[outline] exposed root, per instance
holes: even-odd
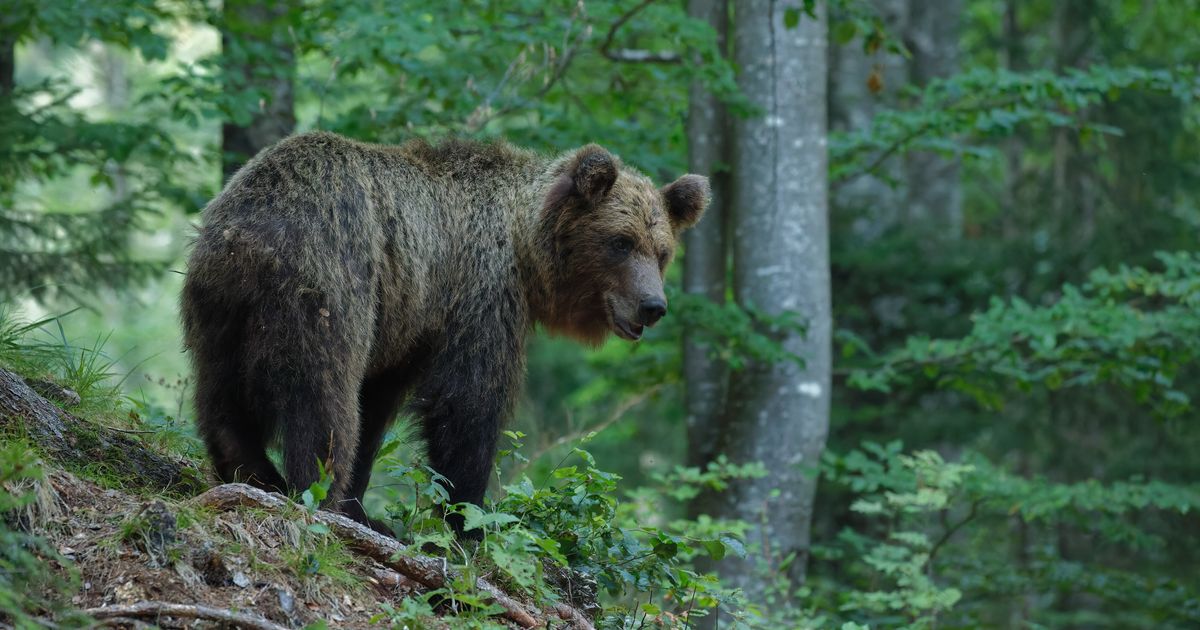
[[[327,526],[353,550],[372,559],[429,589],[441,588],[455,576],[447,571],[444,560],[422,555],[406,555],[406,546],[391,538],[378,533],[342,515],[324,511],[319,511],[312,515],[314,520]],[[505,609],[504,617],[524,628],[546,627],[551,619],[566,621],[573,628],[590,630],[594,627],[581,612],[562,603],[549,610],[537,611],[520,603],[486,580],[481,578],[476,581],[476,587]],[[227,510],[239,507],[252,507],[280,510],[294,505],[287,498],[243,484],[226,484],[215,487],[191,500],[197,504],[221,510]]]
[[[164,617],[173,617],[217,621],[254,630],[289,630],[284,626],[274,623],[256,615],[234,612],[206,606],[157,602],[140,602],[128,605],[116,605],[87,609],[85,613],[99,620],[106,620],[121,623],[133,618],[151,618],[157,620]]]

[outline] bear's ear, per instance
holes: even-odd
[[[673,230],[677,232],[692,226],[700,219],[709,202],[711,194],[708,178],[700,175],[688,174],[682,176],[672,183],[663,187],[660,191],[666,201],[668,213]]]
[[[557,187],[560,192],[581,197],[591,206],[605,199],[614,184],[618,174],[616,158],[606,150],[596,144],[589,144],[578,150],[563,175],[563,179]]]

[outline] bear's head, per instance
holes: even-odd
[[[673,257],[680,232],[698,222],[710,198],[708,178],[688,174],[661,188],[598,145],[587,145],[557,162],[552,173],[554,179],[544,199],[542,213],[541,248],[549,257],[551,294],[543,321],[551,330],[593,345],[602,342],[610,332],[629,340],[639,340],[645,327],[655,325],[668,311],[663,286],[664,274]]]

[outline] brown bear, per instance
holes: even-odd
[[[706,178],[688,174],[661,188],[596,144],[550,158],[506,144],[453,140],[434,145],[419,140],[398,146],[372,145],[319,131],[291,137],[261,152],[241,169],[205,209],[182,291],[182,323],[195,370],[197,422],[219,478],[286,492],[303,490],[319,478],[318,460],[326,462],[333,481],[325,504],[369,525],[361,503],[376,452],[405,399],[419,419],[431,466],[448,480],[451,502],[482,502],[502,425],[523,377],[526,339],[536,324],[589,344],[598,344],[610,333],[635,341],[667,312],[662,279],[682,230],[698,221],[710,195]],[[283,474],[267,458],[266,447],[282,442]]]

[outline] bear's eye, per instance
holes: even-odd
[[[670,255],[668,251],[661,251],[658,256],[658,262],[661,269],[665,269],[669,259]]]
[[[620,255],[625,255],[631,252],[633,248],[633,240],[626,236],[617,236],[612,239],[610,246],[614,253]]]

